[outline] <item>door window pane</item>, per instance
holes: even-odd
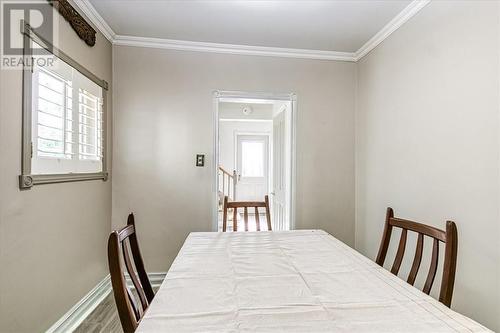
[[[264,142],[257,142],[245,141],[241,143],[242,165],[242,177],[264,177]]]

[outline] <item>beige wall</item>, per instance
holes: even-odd
[[[147,268],[151,271],[166,271],[190,231],[211,231],[213,159],[213,107],[212,92],[217,89],[274,92],[295,92],[298,98],[297,141],[297,228],[322,228],[353,246],[354,238],[354,90],[355,64],[346,62],[318,61],[175,51],[117,46],[114,50],[114,122],[113,227],[124,224],[127,213],[133,210],[137,215],[138,232]],[[199,169],[194,165],[196,153],[207,153],[207,166]]]
[[[499,5],[492,2],[433,2],[403,26],[358,63],[211,54],[115,46],[111,60],[111,45],[99,33],[96,47],[89,49],[61,19],[61,49],[111,84],[113,68],[114,134],[112,191],[110,182],[98,181],[41,186],[22,192],[18,190],[17,179],[20,169],[22,76],[20,72],[0,71],[0,332],[24,332],[43,331],[51,325],[107,274],[106,240],[111,227],[123,226],[127,213],[136,212],[141,248],[149,271],[166,271],[189,232],[211,230],[212,206],[213,113],[212,94],[214,90],[293,92],[298,95],[296,218],[297,228],[322,228],[374,259],[379,244],[386,206],[391,205],[398,214],[442,227],[446,219],[455,219],[459,228],[459,260],[453,308],[500,331],[500,252],[499,207],[500,201],[499,100]],[[206,168],[195,168],[194,159],[196,153],[207,153]]]
[[[21,71],[2,71],[0,82],[0,296],[0,332],[39,332],[47,329],[107,275],[106,244],[111,222],[111,182],[95,181],[37,186],[27,191],[19,191],[17,178],[20,173],[21,147],[22,83]],[[111,83],[112,79],[111,68],[112,53],[111,44],[99,33],[96,44],[92,49],[79,39],[68,23],[61,18],[60,29],[60,47],[72,57],[100,77]],[[108,94],[111,101],[111,89]]]
[[[458,267],[452,308],[473,318],[495,330],[500,330],[500,311],[499,273],[500,257],[499,200],[499,15],[498,2],[457,2],[435,1],[425,8],[358,63],[358,84],[356,126],[356,248],[371,258],[376,256],[384,221],[385,207],[392,206],[397,215],[430,223],[442,228],[448,218],[457,222],[459,233]],[[412,249],[407,255],[411,263],[413,255]],[[428,268],[425,262],[420,270]],[[434,287],[439,290],[439,281]],[[426,271],[420,274],[425,278]]]

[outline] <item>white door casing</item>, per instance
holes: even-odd
[[[272,190],[270,200],[272,204],[272,220],[273,230],[288,230],[287,221],[287,209],[286,205],[287,195],[286,186],[287,182],[286,175],[286,163],[286,123],[285,112],[281,111],[274,116],[273,121],[273,178]]]
[[[288,225],[285,226],[284,230],[295,229],[295,199],[296,177],[296,137],[297,115],[297,96],[293,93],[274,93],[231,91],[217,90],[213,92],[214,125],[213,146],[214,157],[211,164],[214,176],[212,186],[212,194],[214,203],[212,212],[213,219],[212,228],[213,232],[218,230],[218,200],[219,202],[218,187],[219,145],[219,102],[239,102],[252,103],[252,101],[270,101],[272,102],[281,101],[287,104],[285,123],[288,125],[285,129],[288,146],[288,152],[285,158],[288,168],[286,176],[289,186],[286,192],[287,202],[287,207]],[[275,196],[270,196],[271,205]],[[274,182],[268,186],[271,190]],[[273,220],[273,229],[275,229]],[[270,148],[273,148],[271,143]]]

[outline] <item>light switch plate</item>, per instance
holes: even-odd
[[[197,154],[196,157],[196,166],[199,167],[204,167],[205,157],[205,155],[203,154]]]

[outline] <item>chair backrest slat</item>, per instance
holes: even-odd
[[[120,243],[121,242],[126,239],[135,232],[135,226],[133,225],[128,225],[122,229],[118,231],[119,239]]]
[[[134,314],[136,322],[137,321],[139,321],[141,317],[141,312],[142,308],[138,306],[137,302],[131,291],[129,287],[127,286],[126,288],[128,300],[129,300],[132,306],[132,310]]]
[[[414,258],[410,272],[407,281],[409,284],[414,285],[414,284],[421,262],[423,250],[424,240],[424,235],[420,233],[418,233],[417,245]]]
[[[399,218],[393,218],[390,218],[389,223],[393,226],[401,228],[406,229],[423,234],[430,237],[435,238],[443,242],[446,242],[446,232],[431,226],[412,221]]]
[[[233,232],[238,230],[237,220],[238,214],[237,212],[238,208],[243,208],[243,216],[245,231],[249,230],[248,208],[254,208],[255,214],[256,230],[261,232],[260,221],[260,217],[259,213],[258,208],[261,207],[265,208],[265,212],[267,223],[268,230],[271,231],[272,230],[268,196],[266,194],[264,202],[257,202],[245,201],[239,202],[235,201],[230,203],[227,195],[224,199],[223,212],[223,226],[222,231],[225,232],[227,231],[227,224],[228,210],[231,209],[233,210]]]
[[[255,202],[251,201],[239,202],[241,201],[235,201],[229,202],[228,200],[228,208],[232,208],[255,207],[266,207],[266,204],[264,200],[264,202],[256,201]]]
[[[134,261],[141,284],[146,297],[149,305],[153,299],[155,295],[148,277],[145,269],[144,264],[141,253],[139,247],[137,237],[135,230],[135,220],[133,214],[129,214],[127,221],[127,226],[134,226],[134,232],[129,237],[129,243]]]
[[[406,246],[407,235],[407,231],[406,229],[402,229],[400,240],[396,256],[392,266],[391,273],[397,275],[399,271],[404,255]]]
[[[429,271],[424,285],[423,292],[427,294],[429,294],[432,288],[433,283],[437,272],[438,261],[439,257],[439,241],[436,239],[434,239],[433,246],[431,261]]]
[[[132,261],[129,254],[130,244],[129,239],[125,239],[122,243],[122,250],[125,266],[135,288],[141,302],[142,308],[145,309],[149,305],[144,292],[140,283],[136,276]]]
[[[414,284],[420,267],[423,253],[424,237],[429,237],[433,239],[432,253],[431,262],[423,290],[426,294],[430,294],[437,271],[439,258],[439,250],[440,242],[445,244],[445,252],[439,301],[449,307],[451,305],[456,269],[456,263],[458,244],[458,237],[456,225],[453,221],[447,221],[446,227],[446,231],[441,230],[431,226],[416,222],[399,218],[395,218],[393,210],[389,207],[387,211],[383,234],[376,261],[380,266],[384,265],[390,242],[393,227],[402,228],[399,244],[391,270],[393,274],[398,275],[404,255],[407,238],[407,232],[411,231],[418,234],[417,243],[414,257],[410,272],[406,281],[412,285]]]
[[[134,332],[148,307],[154,297],[154,293],[145,270],[137,239],[134,217],[131,213],[127,221],[127,226],[118,231],[113,231],[110,235],[108,242],[108,260],[114,296],[123,330],[126,333]],[[127,285],[122,261],[128,273],[139,298],[139,303]]]

